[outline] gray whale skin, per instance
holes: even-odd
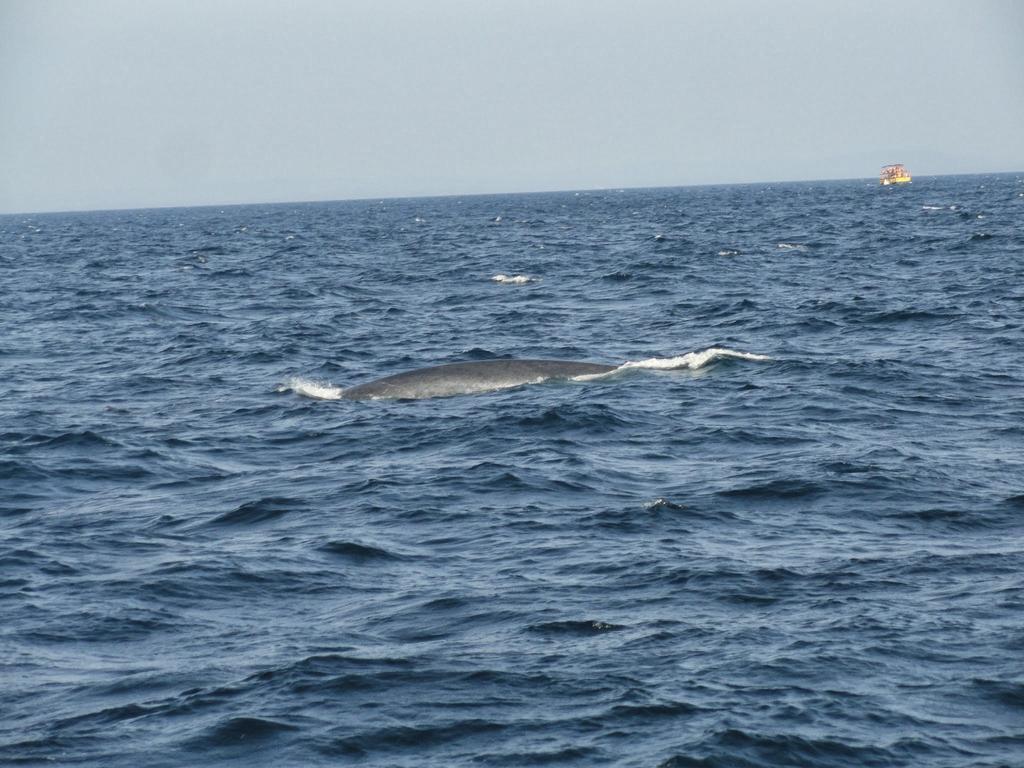
[[[614,370],[617,366],[572,361],[499,359],[456,363],[420,369],[390,376],[344,389],[341,394],[342,399],[419,399],[491,391],[554,378],[570,378],[582,375],[602,374]]]

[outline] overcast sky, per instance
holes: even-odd
[[[780,0],[713,0],[361,0],[0,0],[0,212],[10,212],[865,177],[873,177],[884,162],[905,162],[916,175],[1024,170],[1024,3],[1013,0]]]

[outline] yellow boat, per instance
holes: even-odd
[[[910,183],[912,179],[910,174],[902,164],[893,164],[882,167],[880,175],[880,184],[883,185]]]

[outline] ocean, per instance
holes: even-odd
[[[1024,174],[922,178],[896,188],[870,180],[0,216],[0,655],[0,764],[128,766],[647,766],[661,768],[795,766],[1022,766],[1024,758]],[[344,388],[426,366],[514,358],[586,361],[616,368],[607,375],[551,378],[445,397],[344,400]]]

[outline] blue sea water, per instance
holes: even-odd
[[[0,217],[0,764],[106,765],[619,766],[1022,766],[1024,755],[1024,175],[920,178],[898,189],[862,181],[103,212]],[[339,388],[422,366],[509,357],[666,362],[589,381],[551,381],[473,395],[418,400],[336,401]],[[699,356],[716,347],[770,359]]]

